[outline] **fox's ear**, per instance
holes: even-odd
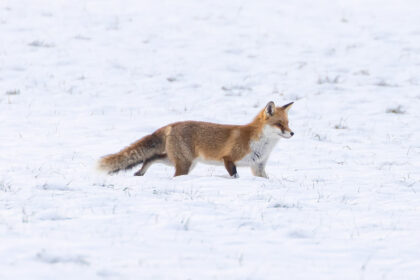
[[[266,105],[265,110],[265,115],[268,117],[270,117],[274,115],[276,107],[275,106],[274,102],[272,101],[271,101]]]
[[[290,102],[292,103],[289,103],[281,107],[284,111],[285,109],[286,114],[292,106],[294,102]]]

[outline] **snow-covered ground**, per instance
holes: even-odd
[[[221,1],[55,0],[0,0],[0,279],[321,279],[420,279],[420,7],[417,0],[311,1],[245,0]],[[240,179],[230,179],[223,167],[198,165],[189,176],[172,178],[173,168],[155,164],[144,177],[131,176],[136,170],[111,176],[100,174],[94,168],[98,157],[116,151],[167,123],[189,119],[238,124],[247,123],[271,99],[279,105],[295,100],[290,113],[290,125],[296,134],[292,139],[279,141],[267,165],[268,180],[254,177],[248,168],[239,168]]]

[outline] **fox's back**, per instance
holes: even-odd
[[[210,160],[219,160],[226,156],[231,156],[232,152],[237,156],[241,154],[245,155],[248,149],[249,143],[249,138],[250,134],[242,126],[236,125],[228,125],[205,122],[193,121],[187,121],[170,124],[170,132],[167,137],[169,142],[175,142],[174,144],[184,152],[186,149],[190,150],[192,156]]]

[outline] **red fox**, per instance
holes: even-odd
[[[244,125],[226,125],[194,121],[176,122],[163,127],[151,134],[146,136],[115,154],[108,155],[101,158],[98,165],[99,169],[112,173],[131,168],[143,162],[142,168],[133,175],[142,177],[154,162],[162,161],[176,167],[174,176],[187,175],[198,160],[208,163],[223,163],[230,176],[238,178],[236,165],[250,166],[253,174],[256,176],[268,178],[264,169],[270,153],[280,138],[291,138],[294,134],[288,126],[288,112],[293,102],[277,108],[271,100],[266,106],[254,119],[251,123]]]

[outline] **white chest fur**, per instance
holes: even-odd
[[[259,139],[250,143],[251,152],[238,162],[239,165],[253,165],[267,161],[268,158],[272,150],[278,141],[279,137],[277,129],[270,126],[266,126],[263,131]]]

